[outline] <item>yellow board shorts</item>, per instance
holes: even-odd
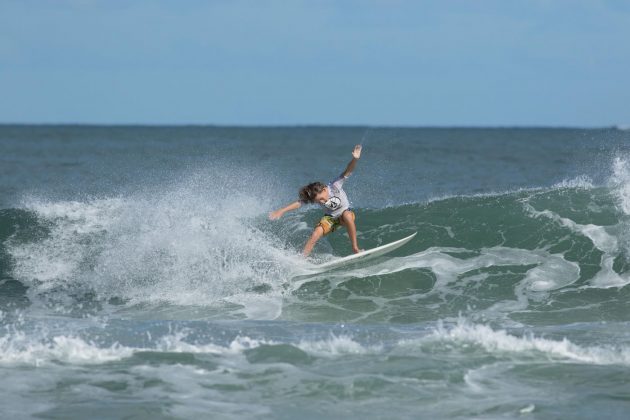
[[[341,216],[335,218],[329,215],[326,215],[321,218],[316,227],[321,226],[325,235],[335,231],[335,230],[341,226]],[[350,212],[352,216],[352,220],[355,221],[355,213],[351,210],[344,210]]]

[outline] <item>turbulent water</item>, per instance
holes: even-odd
[[[630,399],[630,132],[617,130],[537,129],[418,129],[318,127],[276,128],[0,126],[0,376],[0,412],[3,418],[473,418],[628,418]],[[310,207],[270,222],[266,213],[295,199],[301,184],[334,178],[346,165],[354,143],[364,142],[363,158],[345,187],[356,210],[360,246],[367,249],[418,232],[413,241],[386,257],[366,265],[312,275],[313,263],[351,252],[345,232],[338,232],[316,245],[314,260],[305,260],[298,255],[321,211]]]

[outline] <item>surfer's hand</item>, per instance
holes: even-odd
[[[270,212],[268,216],[270,220],[275,220],[279,219],[282,215],[283,214],[281,210],[276,210],[278,211],[274,211]]]
[[[352,155],[355,159],[359,159],[361,154],[362,146],[363,145],[359,145],[361,144],[355,146],[353,152],[352,151]]]

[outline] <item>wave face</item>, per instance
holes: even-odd
[[[243,196],[236,201],[208,203],[199,199],[209,193],[193,183],[159,195],[57,202],[30,201],[23,208],[4,210],[0,217],[4,232],[3,270],[12,279],[28,287],[28,297],[45,303],[67,301],[70,308],[86,299],[100,305],[114,302],[123,307],[138,305],[200,307],[219,316],[336,322],[360,321],[405,323],[437,320],[464,314],[471,317],[549,323],[555,318],[558,323],[626,319],[623,294],[628,281],[628,231],[624,192],[606,187],[593,187],[581,179],[582,184],[488,195],[444,198],[426,203],[357,210],[361,245],[369,249],[417,231],[417,239],[390,256],[370,264],[317,275],[302,275],[299,269],[311,266],[295,253],[310,230],[300,215],[274,226],[259,215],[265,212],[257,201]],[[348,239],[340,233],[316,249],[323,258],[333,248],[348,252]],[[274,308],[266,315],[256,306]],[[315,212],[303,214],[306,219],[318,218]]]
[[[564,130],[384,129],[369,134],[361,169],[346,182],[354,203],[361,248],[372,248],[418,231],[414,240],[383,259],[326,273],[310,274],[313,263],[351,252],[345,232],[337,233],[316,244],[314,261],[304,260],[298,253],[321,213],[307,208],[270,223],[265,214],[276,205],[291,200],[303,179],[315,179],[310,170],[345,164],[347,139],[361,138],[365,130],[345,128],[247,129],[194,128],[2,127],[0,139],[8,152],[8,185],[0,194],[0,371],[13,386],[0,396],[1,412],[8,417],[86,417],[106,404],[113,416],[189,417],[211,413],[218,417],[338,417],[383,418],[396,406],[400,416],[503,418],[530,416],[548,418],[626,417],[626,376],[630,373],[629,296],[630,270],[630,156],[624,145],[626,132]],[[51,173],[42,174],[36,140],[44,141]],[[306,159],[322,150],[330,151],[326,159]],[[116,162],[104,164],[97,155]]]

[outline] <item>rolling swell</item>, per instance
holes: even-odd
[[[501,194],[440,199],[424,204],[415,204],[358,212],[361,246],[372,247],[395,239],[416,230],[419,235],[408,245],[392,254],[392,258],[366,268],[356,268],[344,272],[324,274],[313,282],[306,282],[301,287],[327,296],[320,308],[322,316],[335,310],[341,318],[388,322],[415,322],[456,317],[461,314],[476,320],[497,319],[531,323],[577,322],[607,319],[626,320],[626,289],[621,287],[629,282],[627,244],[624,238],[627,224],[626,214],[620,208],[614,192],[605,187],[594,187],[588,185],[561,185],[548,189],[527,190]],[[346,239],[339,235],[333,239],[335,249],[347,247]]]
[[[236,307],[239,317],[278,317],[289,320],[354,321],[408,323],[466,316],[474,320],[497,319],[533,323],[627,319],[623,304],[627,293],[623,287],[630,279],[625,236],[627,217],[620,204],[616,188],[596,187],[584,182],[498,194],[448,197],[419,204],[357,210],[361,247],[371,248],[418,230],[418,236],[411,243],[374,265],[292,280],[295,267],[303,264],[290,248],[299,246],[310,230],[309,225],[318,217],[316,211],[301,213],[284,221],[280,228],[267,222],[256,209],[244,217],[223,216],[219,222],[214,208],[200,214],[195,194],[169,193],[157,200],[136,197],[99,199],[83,202],[31,202],[20,209],[4,209],[0,214],[0,271],[6,285],[29,287],[30,299],[70,297],[106,303],[199,306],[217,314]],[[319,254],[348,252],[346,234],[336,234],[318,247]],[[288,244],[280,246],[283,236],[289,236]],[[274,308],[260,313],[260,307]]]

